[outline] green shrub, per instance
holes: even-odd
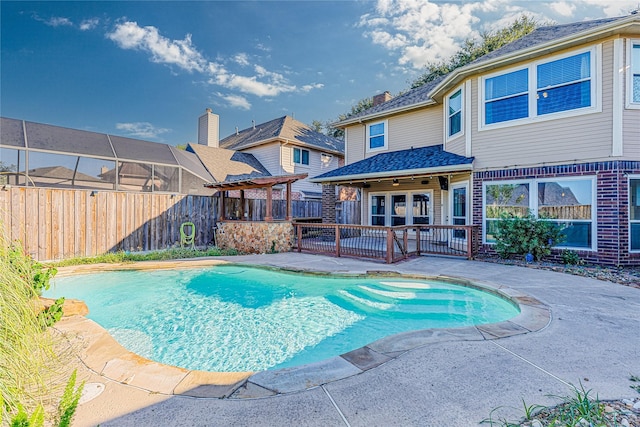
[[[509,213],[503,213],[496,225],[496,250],[499,255],[504,258],[508,258],[513,255],[522,255],[531,254],[535,260],[539,260],[551,253],[551,247],[564,241],[564,235],[561,228],[557,223],[545,220],[545,218],[536,218],[529,211],[525,217],[519,217]]]
[[[582,265],[585,263],[584,262],[575,251],[569,250],[563,250],[561,257],[564,264],[569,265]]]

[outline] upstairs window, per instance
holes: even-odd
[[[462,89],[459,89],[452,95],[447,99],[448,112],[447,129],[447,137],[450,138],[462,132]]]
[[[528,117],[529,113],[528,102],[528,69],[520,70],[490,78],[485,80],[485,124],[490,124],[524,118]]]
[[[628,69],[627,80],[628,89],[627,92],[627,107],[640,108],[640,41],[635,40],[633,41],[629,41],[629,46],[627,54]]]
[[[367,151],[373,151],[382,150],[387,148],[387,128],[388,124],[386,120],[382,122],[375,123],[367,126]]]
[[[296,164],[305,165],[309,165],[309,151],[305,149],[297,148],[293,147],[293,162]]]
[[[538,115],[541,115],[587,107],[591,106],[591,78],[590,51],[581,54],[542,64],[537,66],[537,90],[536,95]]]
[[[514,121],[522,122],[555,117],[559,114],[572,115],[593,111],[596,107],[596,83],[595,76],[596,48],[567,56],[557,57],[553,60],[537,61],[524,68],[513,70],[506,73],[492,75],[482,78],[481,89],[483,93],[481,97],[483,103],[481,120],[482,126],[487,126]]]

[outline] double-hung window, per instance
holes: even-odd
[[[294,147],[293,150],[293,162],[296,164],[305,165],[309,165],[309,150]]]
[[[628,40],[627,59],[627,106],[629,108],[640,108],[640,40]]]
[[[483,77],[481,87],[481,127],[491,127],[499,124],[508,125],[510,121],[519,123],[556,117],[568,114],[580,114],[594,111],[597,107],[596,77],[596,47],[567,55],[534,62],[525,67]]]
[[[484,89],[485,101],[485,125],[529,117],[528,95],[528,79],[529,69],[519,70],[485,79]]]
[[[367,127],[367,151],[374,151],[383,150],[387,148],[387,133],[388,121],[376,122],[378,123],[369,124]]]
[[[447,98],[447,109],[448,113],[447,120],[447,138],[454,137],[462,132],[462,89],[459,89]]]
[[[589,51],[580,54],[537,65],[537,90],[536,94],[537,106],[537,114],[541,115],[582,108],[591,106],[591,52]]]

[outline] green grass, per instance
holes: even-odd
[[[3,403],[0,410],[5,421],[21,409],[32,414],[40,406],[46,406],[57,396],[52,384],[56,375],[56,366],[60,364],[59,359],[54,350],[55,340],[52,334],[46,332],[42,320],[37,314],[37,291],[32,282],[33,276],[27,274],[34,262],[25,254],[17,255],[15,248],[4,235],[0,235],[0,399]]]
[[[238,250],[225,250],[215,247],[211,247],[203,250],[199,249],[176,248],[147,252],[132,253],[123,251],[108,253],[94,257],[76,257],[56,262],[49,263],[48,265],[59,267],[103,263],[121,263],[141,261],[153,261],[168,260],[217,256],[227,256],[238,255]]]

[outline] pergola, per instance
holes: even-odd
[[[266,188],[266,206],[265,221],[273,221],[272,211],[273,195],[273,186],[277,185],[286,184],[286,220],[291,222],[292,218],[291,197],[292,193],[291,188],[292,183],[300,179],[306,178],[308,174],[274,176],[256,177],[233,181],[210,183],[205,184],[205,187],[214,189],[221,192],[221,209],[220,220],[226,220],[225,215],[226,191],[231,190],[240,190],[240,200],[241,218],[244,218],[244,190],[260,188]]]

